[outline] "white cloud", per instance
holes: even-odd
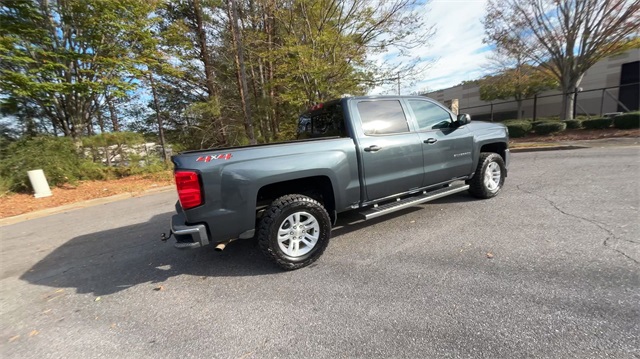
[[[409,87],[402,87],[402,95],[427,90],[431,91],[454,86],[465,80],[474,80],[486,74],[487,57],[491,52],[489,47],[482,43],[484,29],[481,21],[484,16],[486,1],[482,0],[435,0],[422,6],[426,14],[426,23],[436,25],[436,34],[430,41],[430,46],[412,50],[412,56],[424,59],[431,58],[437,58],[436,62],[425,72],[424,79]],[[377,94],[394,91],[394,85],[388,85],[375,88],[371,93]],[[390,57],[390,54],[382,54],[374,58],[379,63],[384,56]]]

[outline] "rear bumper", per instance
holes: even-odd
[[[208,245],[210,242],[208,237],[206,228],[204,224],[191,225],[187,225],[185,217],[183,213],[179,213],[172,216],[170,224],[171,230],[176,237],[177,242],[173,245],[177,248],[193,248]]]

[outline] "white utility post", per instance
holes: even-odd
[[[42,169],[28,171],[28,176],[32,186],[35,192],[34,196],[37,198],[47,197],[52,195],[51,191],[43,171]]]

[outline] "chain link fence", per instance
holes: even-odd
[[[585,116],[591,118],[611,116],[618,113],[635,111],[639,110],[640,94],[640,82],[611,87],[606,87],[581,91],[577,90],[573,95],[575,96],[573,116]],[[530,118],[534,120],[544,117],[560,116],[562,109],[562,93],[546,95],[539,95],[522,100],[522,118]],[[474,120],[493,121],[502,121],[510,119],[516,119],[518,114],[517,105],[518,101],[493,102],[481,105],[459,108],[459,113],[468,113],[472,115]]]

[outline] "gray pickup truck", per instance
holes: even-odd
[[[428,98],[401,96],[394,97],[369,96],[343,98],[315,106],[299,118],[298,139],[290,142],[184,152],[172,157],[179,200],[171,224],[171,233],[176,236],[176,248],[188,248],[210,245],[221,251],[231,240],[256,238],[263,253],[282,268],[289,270],[301,268],[316,261],[327,247],[338,214],[347,211],[359,211],[364,219],[370,219],[398,210],[464,191],[478,198],[490,198],[497,195],[504,183],[509,162],[508,133],[506,127],[500,124],[470,121],[469,115],[463,114],[456,116],[440,104]]]

